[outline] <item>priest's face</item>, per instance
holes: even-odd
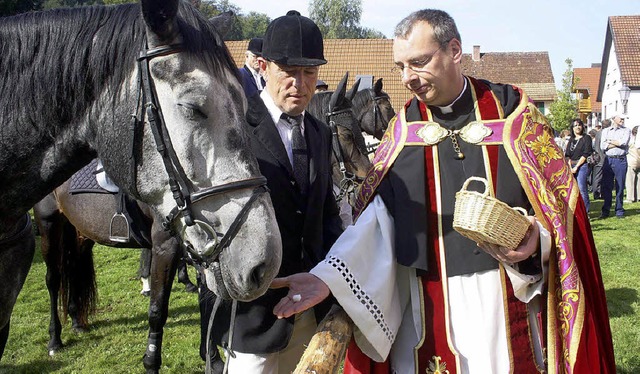
[[[451,104],[459,95],[463,86],[463,81],[460,64],[462,54],[460,42],[456,39],[449,40],[445,45],[441,45],[437,42],[432,28],[427,22],[419,21],[414,26],[406,38],[398,37],[394,40],[393,48],[394,68],[401,76],[403,84],[421,101],[428,105],[445,106]]]

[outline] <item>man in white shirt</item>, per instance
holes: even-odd
[[[616,114],[612,119],[612,126],[602,130],[600,147],[605,153],[601,191],[603,202],[600,218],[606,218],[609,216],[612,203],[612,193],[615,181],[616,190],[615,213],[617,218],[624,218],[624,212],[623,203],[625,184],[627,169],[627,156],[629,144],[631,137],[631,130],[623,125],[627,115],[621,114]]]
[[[322,35],[316,24],[296,11],[292,11],[270,23],[265,34],[262,56],[258,58],[260,69],[266,80],[266,86],[260,94],[248,97],[246,136],[250,138],[251,150],[257,159],[261,174],[266,177],[283,245],[283,253],[279,276],[286,276],[302,271],[308,271],[323,258],[342,231],[342,223],[332,189],[331,168],[331,134],[328,126],[312,116],[306,109],[314,93],[320,66],[325,64]],[[315,330],[317,323],[331,306],[331,301],[289,318],[278,319],[272,312],[273,307],[287,294],[287,290],[268,290],[266,294],[251,302],[239,302],[233,332],[225,329],[229,324],[229,306],[224,304],[216,314],[211,339],[214,344],[223,345],[232,334],[231,354],[227,354],[230,373],[292,373]],[[200,306],[210,310],[209,292],[205,298]],[[201,323],[207,324],[211,313],[204,310]]]

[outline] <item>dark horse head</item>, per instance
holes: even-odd
[[[347,95],[352,98],[354,113],[362,130],[363,131],[379,140],[381,140],[390,120],[395,116],[395,112],[391,104],[388,94],[383,91],[382,77],[377,80],[372,88],[363,89],[355,92],[352,88]]]
[[[93,158],[100,157],[109,176],[128,193],[151,206],[165,221],[166,228],[175,232],[208,270],[206,281],[210,288],[240,300],[250,300],[263,294],[280,266],[281,243],[272,205],[263,188],[264,182],[243,129],[246,104],[233,62],[215,28],[190,5],[180,0],[143,0],[140,4],[53,10],[0,19],[0,70],[3,76],[0,87],[0,231],[19,219],[33,205]]]
[[[333,152],[332,157],[333,180],[336,185],[340,186],[365,177],[370,165],[367,154],[365,141],[353,111],[351,101],[347,96],[346,84],[348,77],[347,72],[334,91],[322,91],[315,94],[309,104],[308,111],[315,117],[320,119],[328,125],[334,134],[332,141]]]

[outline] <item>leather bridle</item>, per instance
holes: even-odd
[[[373,136],[378,139],[381,139],[383,135],[383,131],[378,131],[378,127],[375,125],[380,121],[384,121],[381,111],[379,107],[379,102],[384,99],[389,100],[389,95],[382,95],[376,96],[373,91],[369,89],[367,91],[373,104],[373,126],[374,132]],[[366,154],[374,153],[376,149],[379,142],[372,146],[367,148]],[[362,112],[357,122],[361,124],[363,119],[367,113],[367,111]]]
[[[265,176],[261,176],[196,190],[193,189],[193,184],[186,175],[179,161],[171,142],[157,97],[150,72],[149,65],[149,60],[159,56],[165,56],[183,51],[182,44],[173,44],[147,49],[145,44],[137,60],[138,65],[140,90],[145,113],[154,137],[156,148],[161,157],[169,179],[169,186],[176,204],[169,214],[163,220],[162,225],[165,230],[171,230],[172,224],[177,218],[182,217],[186,225],[183,229],[181,235],[190,226],[198,226],[209,235],[210,239],[203,251],[198,251],[188,242],[182,242],[196,265],[206,268],[213,264],[214,273],[222,292],[230,298],[222,280],[219,267],[218,258],[221,252],[228,247],[244,222],[252,205],[261,194],[268,192]],[[209,223],[201,220],[195,219],[192,211],[193,205],[206,199],[230,192],[253,188],[252,195],[236,217],[225,234],[218,233]],[[134,177],[132,185],[135,189],[135,159],[132,168]],[[137,107],[140,109],[140,99]],[[182,235],[178,238],[182,240]]]
[[[343,121],[351,123],[353,120],[353,113],[351,108],[336,110],[332,110],[331,105],[328,111],[325,115],[326,121],[329,125],[332,136],[332,150],[337,161],[342,178],[338,184],[339,190],[337,194],[335,194],[336,201],[339,202],[347,195],[355,193],[356,188],[362,183],[363,179],[350,172],[346,168],[346,164],[344,154],[345,153],[339,140],[338,130],[338,126],[346,128],[353,132],[353,127],[348,127],[342,124]]]

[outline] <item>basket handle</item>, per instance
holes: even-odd
[[[484,192],[481,194],[484,196],[488,196],[489,191],[488,186],[488,182],[485,178],[472,176],[467,179],[464,183],[462,187],[461,191],[466,191],[468,186],[470,182],[475,181],[481,182],[484,184],[485,188]]]
[[[515,207],[511,208],[519,212],[526,217],[528,217],[528,213],[524,208],[518,207]]]

